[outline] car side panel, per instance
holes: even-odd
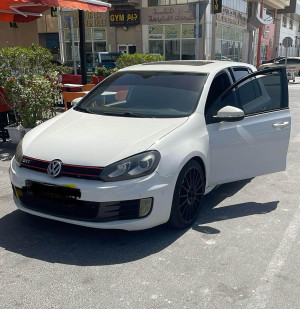
[[[210,124],[207,126],[209,135],[211,163],[208,184],[210,186],[219,184],[248,178],[284,170],[286,166],[286,159],[290,133],[290,123],[291,121],[289,109],[246,117],[242,121],[234,122],[225,122]],[[274,128],[273,125],[277,123],[283,123],[285,122],[289,123],[286,127],[280,128]]]

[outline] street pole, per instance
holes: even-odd
[[[260,27],[259,28],[258,40],[257,55],[257,68],[258,68],[260,64],[260,60],[261,46],[261,42],[262,30],[262,26]],[[260,16],[262,19],[263,15],[263,2],[261,2],[260,5]]]
[[[79,23],[80,41],[80,56],[81,70],[82,80],[82,84],[87,84],[86,62],[86,58],[85,37],[85,24],[84,11],[80,10],[79,11]]]
[[[196,40],[195,45],[195,60],[199,60],[200,45],[199,42],[199,36],[200,18],[200,10],[199,12],[200,6],[198,1],[196,4],[196,23],[195,36]]]
[[[74,74],[77,74],[76,57],[75,58],[76,53],[75,52],[74,35],[74,19],[72,15],[70,18],[70,35],[72,47],[72,55],[74,70]]]

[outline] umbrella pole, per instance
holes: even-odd
[[[85,24],[84,11],[80,10],[79,11],[79,23],[80,41],[80,56],[81,68],[82,80],[82,84],[87,84],[86,61],[86,56],[85,58],[86,53],[85,34]]]

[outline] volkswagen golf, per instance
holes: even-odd
[[[10,175],[16,207],[25,212],[47,218],[90,227],[132,230],[144,229],[166,223],[177,228],[186,228],[193,224],[200,213],[203,195],[209,193],[216,185],[285,170],[289,142],[291,118],[288,103],[288,90],[285,69],[281,67],[257,71],[252,65],[232,62],[210,61],[171,61],[138,65],[120,70],[103,81],[68,111],[38,126],[27,134],[19,144],[10,166]]]

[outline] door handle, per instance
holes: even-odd
[[[288,121],[287,121],[283,122],[274,123],[272,126],[274,128],[282,129],[290,124],[289,123]]]

